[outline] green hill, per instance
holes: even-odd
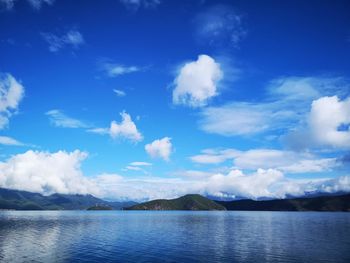
[[[215,201],[219,204],[223,206],[228,210],[255,211],[350,211],[350,194],[346,195],[332,196],[321,196],[317,197],[303,198],[283,199],[263,201],[245,200],[232,201],[228,202],[222,201]]]
[[[124,210],[227,210],[223,206],[215,202],[200,195],[196,194],[189,194],[191,195],[186,195],[179,198],[169,200],[163,199],[155,200],[139,204],[126,208]]]

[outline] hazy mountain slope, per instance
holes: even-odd
[[[90,207],[97,206],[107,206],[117,210],[122,208],[128,206],[135,204],[135,202],[109,202],[95,197],[91,195],[79,195],[53,194],[49,196],[45,196],[38,193],[0,188],[0,209],[30,210],[81,210],[86,209]]]

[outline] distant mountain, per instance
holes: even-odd
[[[90,208],[95,206],[110,207],[113,209],[119,210],[132,205],[137,204],[134,202],[109,202],[95,197],[91,195],[82,195],[78,194],[74,195],[60,194],[54,194],[47,196],[38,193],[0,188],[0,209],[28,210],[82,210]]]
[[[179,198],[168,200],[163,199],[155,200],[139,204],[131,201],[127,202],[111,202],[97,198],[91,195],[80,195],[54,194],[47,196],[38,193],[0,188],[0,209],[25,210],[106,210],[112,209],[117,210],[125,209],[126,210],[231,210],[254,211],[350,211],[350,194],[317,196],[313,197],[314,193],[308,196],[301,198],[266,200],[255,201],[246,199],[242,200],[228,201],[214,201],[200,195],[194,194],[186,195]]]
[[[86,209],[87,210],[93,210],[91,211],[95,210],[97,211],[104,210],[113,210],[113,208],[109,206],[107,206],[95,205],[97,206],[93,206]]]
[[[326,196],[310,197],[287,199],[283,199],[263,201],[245,200],[240,200],[227,202],[223,201],[217,201],[215,202],[223,206],[228,210],[255,211],[346,211],[350,212],[350,193],[345,195],[341,195],[335,196],[330,195]]]
[[[200,195],[196,194],[189,194],[191,195],[186,195],[179,198],[173,199],[168,200],[164,199],[155,200],[139,204],[126,208],[124,210],[227,210],[223,206],[215,202]]]
[[[108,205],[112,207],[115,210],[122,210],[126,208],[127,207],[134,206],[132,205],[137,205],[138,203],[139,202],[131,201],[124,201],[120,202],[114,201],[106,201]]]

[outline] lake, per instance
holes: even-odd
[[[7,262],[110,262],[260,262],[350,262],[350,213],[302,212],[202,212],[180,211],[19,211],[0,211],[0,262]]]

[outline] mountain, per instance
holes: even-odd
[[[263,201],[245,200],[240,200],[227,202],[223,201],[215,201],[219,204],[223,206],[228,210],[255,211],[346,211],[350,212],[350,194],[345,195],[331,196],[332,195],[324,196],[302,198],[284,199]]]
[[[38,193],[34,193],[25,191],[15,190],[0,188],[0,209],[28,210],[82,210],[87,209],[94,206],[109,207],[113,209],[119,210],[137,203],[133,202],[109,202],[95,197],[91,195],[84,195],[78,194],[74,195],[62,194],[54,194],[47,196]]]
[[[93,206],[86,209],[87,210],[97,210],[95,211],[104,210],[113,210],[113,208],[109,206],[105,206],[97,205],[95,206]]]
[[[47,196],[38,193],[0,188],[0,209],[27,210],[100,210],[111,209],[118,210],[122,209],[129,210],[225,210],[260,211],[350,211],[350,194],[338,195],[330,195],[311,197],[284,199],[257,201],[245,199],[246,200],[224,201],[214,201],[197,194],[186,195],[179,198],[168,200],[162,199],[138,204],[132,201],[126,202],[111,202],[100,199],[91,195],[82,195],[54,194]]]
[[[176,199],[172,199],[168,200],[164,199],[155,200],[139,204],[126,208],[124,210],[227,210],[223,206],[215,202],[200,195],[196,194],[189,194]]]

